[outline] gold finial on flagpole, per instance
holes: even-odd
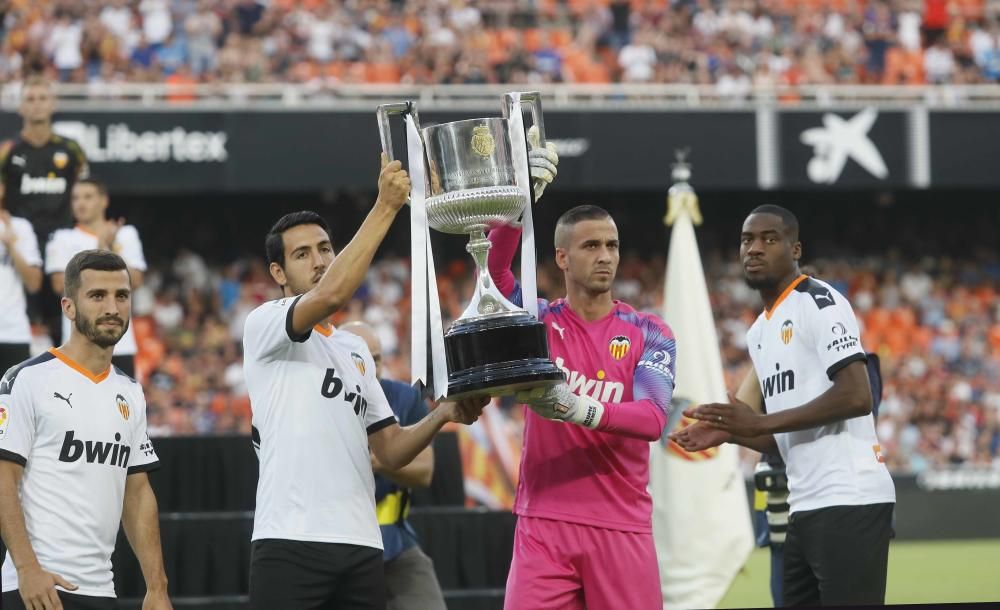
[[[672,166],[671,176],[674,183],[668,191],[667,204],[667,211],[663,222],[670,227],[683,210],[690,214],[692,221],[696,226],[702,224],[703,220],[698,203],[698,198],[693,189],[688,182],[691,176],[691,167],[685,160],[691,149],[675,150],[676,161]]]

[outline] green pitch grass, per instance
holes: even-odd
[[[886,604],[914,603],[1000,601],[1000,538],[962,541],[893,541],[890,548]],[[736,578],[730,590],[720,604],[719,608],[772,607],[769,587],[770,569],[769,550],[755,549],[744,569]]]

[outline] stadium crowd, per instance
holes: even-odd
[[[878,258],[858,261],[819,261],[810,270],[850,296],[863,326],[863,345],[880,355],[885,382],[884,397],[876,427],[891,469],[898,472],[919,472],[933,466],[967,464],[1000,466],[1000,303],[996,292],[1000,282],[1000,265],[978,261],[961,264],[941,258],[908,265]],[[169,265],[153,266],[135,297],[133,322],[139,344],[137,372],[143,380],[148,402],[150,433],[155,436],[227,433],[250,434],[250,409],[242,370],[240,348],[245,317],[259,302],[276,297],[276,291],[261,259],[244,258],[222,267],[212,265],[197,253],[183,250]],[[409,379],[409,265],[406,259],[387,257],[378,261],[347,310],[335,322],[361,318],[373,325],[383,340],[386,376]],[[739,266],[714,255],[705,261],[723,353],[727,385],[735,389],[747,369],[745,332],[759,312],[757,296],[744,284]],[[644,310],[657,311],[662,308],[664,258],[623,256],[614,295]],[[460,314],[472,291],[472,271],[461,258],[442,268],[438,282],[446,324]],[[553,264],[544,262],[539,269],[540,293],[554,298],[562,280]]]
[[[62,82],[88,83],[103,95],[113,83],[165,82],[176,87],[174,98],[183,102],[192,83],[308,83],[321,87],[345,83],[475,83],[628,82],[715,84],[723,95],[741,96],[758,87],[836,83],[959,84],[996,82],[1000,76],[1000,4],[992,0],[489,0],[108,0],[6,0],[0,3],[0,80],[14,83],[30,71],[44,70]]]

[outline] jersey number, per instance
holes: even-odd
[[[339,377],[334,368],[328,368],[326,372],[321,389],[321,393],[324,397],[331,398],[335,398],[339,396],[344,388],[344,383]],[[354,414],[364,417],[367,410],[367,402],[362,393],[360,386],[355,385],[355,392],[348,392],[344,393],[343,399],[349,403],[353,403]]]

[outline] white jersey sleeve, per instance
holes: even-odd
[[[294,344],[303,342],[310,336],[311,331],[299,336],[293,336],[292,321],[292,312],[301,295],[294,298],[286,298],[264,303],[250,313],[245,323],[244,336],[244,352],[246,358],[261,361],[270,361]]]
[[[860,340],[860,330],[854,311],[846,298],[833,289],[814,281],[810,285],[808,293],[817,307],[803,307],[808,317],[808,326],[811,341],[828,378],[832,380],[836,373],[852,362],[865,360],[866,356]]]
[[[45,248],[45,265],[44,270],[45,274],[61,273],[65,271],[69,261],[75,253],[70,246],[70,242],[72,234],[71,230],[61,229],[54,232],[50,237]]]
[[[36,235],[31,224],[28,220],[21,218],[12,218],[11,220],[13,229],[17,238],[15,244],[15,248],[28,265],[33,266],[42,266],[42,259]]]
[[[159,461],[147,432],[147,407],[144,395],[141,389],[137,385],[139,403],[136,409],[136,415],[133,432],[130,458],[127,473],[131,474],[153,470],[159,467]]]
[[[36,432],[35,425],[35,413],[30,391],[25,380],[14,381],[20,367],[14,367],[7,372],[0,384],[0,459],[10,461],[25,466],[35,441]]]
[[[132,225],[125,225],[119,229],[115,242],[116,247],[115,251],[122,257],[129,269],[143,272],[147,270],[147,264],[144,255],[142,244],[137,229]]]

